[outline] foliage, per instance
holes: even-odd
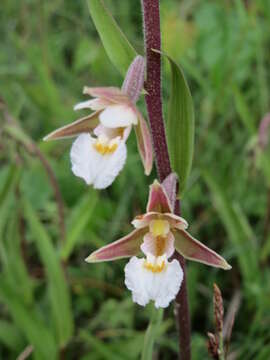
[[[121,85],[122,77],[107,57],[89,14],[87,3],[83,1],[12,1],[2,3],[0,18],[1,47],[0,56],[0,122],[0,259],[1,263],[0,286],[0,358],[14,359],[30,344],[34,346],[33,359],[59,358],[74,359],[137,359],[143,346],[143,338],[152,307],[140,308],[133,304],[123,282],[123,266],[125,262],[90,265],[83,261],[90,252],[128,232],[130,219],[144,210],[149,186],[156,174],[145,179],[133,133],[128,143],[129,157],[125,168],[111,188],[97,194],[71,174],[69,158],[70,141],[43,143],[41,138],[52,130],[77,118],[71,107],[80,99],[83,85]],[[161,0],[161,8],[164,50],[184,69],[194,100],[196,131],[193,165],[182,205],[183,216],[188,220],[195,236],[220,253],[234,266],[231,272],[218,271],[199,264],[188,264],[188,281],[193,329],[192,349],[194,359],[207,358],[206,333],[212,329],[212,283],[217,283],[223,294],[225,311],[229,306],[236,292],[241,294],[240,310],[237,314],[230,348],[239,358],[264,360],[270,357],[269,313],[270,273],[268,268],[270,252],[270,238],[267,214],[269,210],[269,148],[262,153],[258,147],[257,130],[261,119],[269,109],[269,82],[270,8],[268,0],[234,1],[203,0],[191,1]],[[110,9],[124,33],[139,54],[143,53],[141,27],[140,1],[106,0],[106,7]],[[158,336],[156,349],[161,359],[174,359],[178,350],[177,335],[171,307],[165,314]],[[164,108],[167,116],[170,93],[170,72],[168,64],[164,62]],[[57,180],[62,199],[58,197],[47,164]],[[65,234],[61,226],[62,201],[64,205]]]

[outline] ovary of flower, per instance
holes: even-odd
[[[104,135],[102,135],[98,137],[96,141],[93,145],[96,150],[102,155],[111,154],[115,152],[118,146],[119,139],[117,138],[110,140]]]

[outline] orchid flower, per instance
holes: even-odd
[[[123,167],[126,161],[127,153],[126,142],[134,125],[136,133],[138,148],[144,167],[146,176],[150,174],[152,167],[153,159],[153,155],[151,139],[147,124],[142,115],[135,105],[142,90],[144,79],[144,60],[141,56],[137,56],[129,68],[125,79],[121,89],[114,87],[84,87],[83,93],[94,98],[75,105],[74,110],[87,109],[93,110],[93,113],[74,122],[58,129],[46,136],[43,140],[53,140],[77,136],[72,146],[70,155],[73,173],[84,180],[88,185],[92,185],[99,190],[110,186]]]
[[[172,205],[168,197],[164,186],[155,181],[151,186],[149,196],[146,213],[142,215],[136,216],[132,223],[135,228],[130,234],[114,242],[99,249],[91,254],[85,261],[92,263],[103,261],[108,261],[126,257],[131,257],[128,263],[125,267],[125,283],[127,287],[132,293],[133,301],[144,307],[150,300],[154,300],[156,308],[163,307],[167,307],[171,301],[175,298],[180,288],[183,278],[183,272],[178,261],[171,258],[175,250],[187,259],[196,261],[226,270],[232,268],[222,257],[191,236],[186,230],[188,226],[186,220],[179,216],[173,214],[173,210]],[[141,250],[145,257],[141,258],[135,257]]]

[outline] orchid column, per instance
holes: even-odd
[[[147,60],[147,69],[146,90],[148,94],[146,96],[146,101],[153,141],[155,153],[156,164],[160,181],[162,181],[172,172],[170,162],[162,112],[161,87],[161,63],[160,54],[152,50],[161,50],[160,20],[159,5],[159,0],[142,0],[143,17],[144,25],[145,48]],[[176,253],[176,257],[180,263],[184,273],[183,281],[175,302],[175,310],[179,333],[179,342],[181,358],[185,360],[191,358],[190,343],[190,320],[187,293],[185,266],[185,260],[180,254]],[[175,212],[180,216],[180,205],[178,200],[175,205]]]

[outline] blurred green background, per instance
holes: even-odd
[[[148,186],[155,177],[154,171],[148,179],[144,176],[133,133],[128,142],[129,155],[126,166],[111,188],[101,192],[94,191],[71,173],[69,154],[71,140],[44,143],[41,138],[57,127],[67,124],[77,117],[71,107],[83,98],[81,93],[83,85],[121,85],[122,78],[108,60],[93,24],[85,1],[3,0],[1,4],[0,21],[0,237],[0,359],[15,359],[24,351],[32,359],[139,359],[151,307],[142,308],[132,303],[131,295],[124,285],[124,261],[103,264],[89,265],[83,261],[90,252],[130,231],[133,216],[144,211],[147,199]],[[270,2],[266,0],[161,0],[163,48],[181,64],[188,79],[194,99],[196,119],[196,138],[193,168],[182,203],[182,214],[189,221],[191,233],[210,247],[222,254],[234,268],[228,273],[195,263],[188,263],[188,283],[192,322],[192,341],[193,359],[208,359],[206,333],[213,330],[212,286],[215,281],[223,293],[225,310],[237,308],[230,349],[229,359],[254,359],[265,360],[270,358],[270,273],[269,269],[270,239],[270,150],[259,146],[257,133],[260,122],[269,109],[270,25]],[[143,54],[140,1],[105,0],[106,4],[137,51]],[[159,330],[154,356],[158,359],[175,359],[177,355],[177,335],[172,306],[165,312],[164,320]],[[163,85],[165,115],[170,82],[169,70],[164,63]],[[145,112],[142,99],[138,105]]]

